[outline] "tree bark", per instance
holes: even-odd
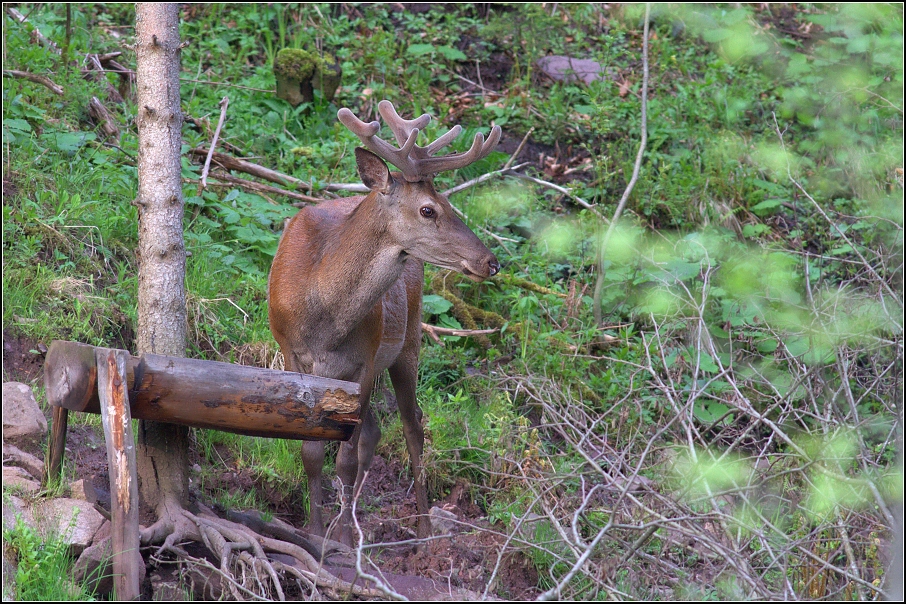
[[[181,128],[183,120],[180,104],[180,66],[179,7],[172,3],[138,3],[136,7],[137,102],[138,108],[136,121],[139,135],[138,174],[139,241],[138,246],[139,275],[137,348],[139,353],[151,353],[185,357],[186,333],[185,278],[186,258],[182,227],[184,206],[181,184]],[[175,516],[188,502],[188,427],[142,420],[139,426],[139,437],[137,449],[139,485],[142,500],[156,510],[160,522],[167,524],[179,522]]]

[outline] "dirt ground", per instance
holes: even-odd
[[[489,524],[485,511],[470,497],[467,485],[459,483],[444,501],[433,502],[453,514],[464,524],[454,528],[451,537],[431,541],[423,551],[404,545],[371,550],[373,563],[389,576],[418,577],[433,580],[440,585],[466,589],[483,594],[493,573],[495,575],[488,596],[519,600],[532,598],[539,593],[537,571],[527,558],[510,544],[504,556],[499,555],[507,540],[502,527]],[[415,537],[416,507],[409,471],[399,460],[376,456],[359,509],[358,517],[367,542],[371,544],[404,541]],[[101,505],[109,510],[110,500],[106,453],[103,434],[88,426],[70,425],[67,437],[67,458],[74,465],[76,478],[90,479],[96,489]],[[215,479],[206,483],[206,489],[248,490],[255,487],[274,516],[296,527],[304,527],[304,512],[282,493],[254,479],[248,470],[238,470],[226,448],[219,451],[225,464]],[[43,345],[4,329],[3,366],[3,381],[17,381],[36,386],[43,381]],[[207,505],[211,505],[211,497],[194,489],[191,494]],[[192,451],[189,465],[210,463]],[[328,487],[325,494],[327,506],[335,501],[335,493]],[[162,570],[149,568],[148,577]]]

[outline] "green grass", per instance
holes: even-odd
[[[4,520],[3,540],[4,544],[4,556],[10,553],[16,565],[13,579],[15,583],[15,599],[22,601],[78,601],[93,600],[92,594],[72,580],[72,568],[75,561],[68,552],[68,545],[59,535],[49,534],[42,534],[18,517],[11,526],[7,527]],[[4,592],[4,600],[8,596]]]
[[[890,500],[897,500],[895,450],[886,434],[902,420],[889,404],[902,394],[902,198],[902,7],[879,5],[653,6],[647,152],[640,177],[605,259],[604,332],[595,327],[591,308],[601,221],[560,192],[521,180],[499,179],[452,197],[504,265],[503,275],[489,284],[456,283],[452,290],[467,303],[500,316],[506,327],[485,346],[473,338],[445,337],[445,347],[424,340],[418,396],[427,418],[426,470],[432,497],[440,499],[457,480],[467,479],[502,531],[512,528],[512,518],[553,505],[518,468],[535,467],[562,503],[554,511],[567,526],[586,482],[598,476],[583,457],[607,445],[607,461],[640,459],[642,474],[668,485],[703,481],[708,476],[671,474],[661,449],[701,451],[731,446],[735,425],[750,427],[749,454],[770,440],[771,453],[800,462],[762,480],[767,489],[796,489],[805,505],[793,508],[751,504],[772,517],[802,520],[821,507],[867,514],[867,501],[819,488],[812,466],[875,482]],[[473,133],[498,123],[514,147],[532,127],[529,142],[556,164],[527,172],[562,185],[609,217],[625,187],[639,146],[642,5],[450,5],[423,13],[394,12],[385,5],[190,5],[182,15],[183,111],[215,125],[223,95],[231,99],[222,139],[258,163],[311,182],[315,195],[325,183],[357,181],[352,151],[359,141],[335,120],[340,106],[362,113],[386,97],[405,113],[435,115],[427,135],[436,136],[458,121],[467,132],[453,147],[462,151]],[[87,98],[106,98],[107,82],[83,78],[79,69],[31,41],[25,28],[6,19],[7,67],[46,74],[67,90],[62,100],[40,85],[9,77],[3,78],[3,328],[41,343],[55,338],[131,348],[136,327],[136,107],[113,105],[124,134],[114,147],[101,141],[87,115]],[[285,199],[262,197],[231,188],[211,188],[199,196],[194,182],[185,184],[189,356],[270,366],[277,350],[267,324],[266,278],[284,220],[296,211]],[[223,507],[263,507],[269,489],[306,506],[298,444],[198,431],[195,445],[209,463],[198,477],[206,492],[220,471],[246,471],[259,488],[240,493],[208,492]],[[271,95],[273,57],[286,44],[333,53],[343,68],[343,84],[332,104],[321,99],[293,108]],[[135,17],[131,4],[74,8],[71,53],[118,51]],[[589,85],[544,80],[534,63],[545,54],[568,54],[601,62],[607,78]],[[753,595],[738,577],[692,583],[674,596],[734,599]],[[856,433],[857,452],[843,460],[824,453],[804,454],[798,443],[829,440],[842,428]],[[30,22],[58,43],[64,37],[64,7],[28,4]],[[499,150],[473,166],[436,178],[440,190],[501,167],[509,157]],[[664,595],[632,584],[652,569],[636,559],[610,587],[641,598]],[[530,554],[547,588],[553,586],[569,566],[549,549]],[[451,304],[434,292],[425,298],[425,321],[461,328]],[[400,424],[386,417],[381,454],[406,459]],[[602,597],[602,586],[581,573],[568,587],[574,597]],[[762,414],[796,437],[780,443],[748,413]],[[207,145],[211,135],[188,125],[182,130],[187,148]],[[602,550],[619,557],[636,535],[623,534]],[[201,168],[184,157],[184,177],[197,180]],[[772,588],[782,584],[784,570],[766,569]],[[868,568],[877,555],[855,543]],[[671,561],[701,564],[679,551]],[[808,538],[790,530],[789,544]],[[489,92],[470,88],[482,77]],[[229,469],[216,451],[229,450]]]

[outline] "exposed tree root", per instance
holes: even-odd
[[[254,599],[285,600],[284,584],[294,580],[301,586],[310,590],[322,589],[327,596],[341,598],[350,594],[368,598],[382,598],[383,592],[340,579],[324,568],[323,561],[328,555],[349,553],[344,547],[329,541],[310,542],[291,530],[272,523],[267,523],[249,514],[233,514],[243,522],[255,526],[256,531],[245,524],[221,518],[203,506],[197,514],[181,508],[177,516],[170,505],[167,513],[155,524],[142,531],[142,544],[162,543],[151,559],[159,559],[162,553],[170,553],[185,563],[195,565],[219,577],[222,590],[238,600]],[[218,561],[218,567],[207,560],[189,555],[182,546],[187,540],[203,544]],[[279,534],[282,538],[271,537],[261,533]]]

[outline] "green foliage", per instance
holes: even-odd
[[[74,561],[68,552],[69,546],[59,535],[41,535],[36,529],[17,517],[14,523],[7,528],[5,521],[3,531],[4,555],[11,554],[15,564],[15,588],[14,599],[24,601],[82,601],[95,599],[83,588],[72,582],[72,568]],[[4,599],[9,595],[4,592]]]
[[[231,99],[222,139],[256,162],[309,182],[316,196],[327,183],[356,181],[355,136],[336,122],[336,111],[345,105],[364,117],[385,97],[407,115],[431,112],[430,138],[461,122],[465,132],[451,147],[461,152],[493,123],[504,127],[508,152],[532,129],[527,173],[570,192],[507,177],[454,195],[452,200],[505,266],[500,276],[483,285],[444,276],[455,296],[478,310],[476,325],[501,328],[485,344],[472,337],[443,336],[443,346],[424,340],[418,395],[426,417],[426,470],[433,499],[465,479],[497,527],[515,533],[526,518],[545,518],[521,538],[545,588],[557,586],[572,568],[580,544],[566,544],[577,535],[587,543],[608,525],[652,524],[663,500],[583,499],[599,483],[619,485],[619,476],[642,476],[682,493],[680,515],[723,514],[704,523],[734,545],[768,591],[758,592],[738,573],[706,577],[706,561],[659,529],[607,584],[622,597],[775,598],[840,596],[844,591],[820,592],[817,576],[775,565],[808,568],[807,550],[850,573],[849,561],[832,560],[835,525],[857,515],[882,533],[887,520],[872,507],[903,500],[894,439],[903,417],[891,402],[902,398],[902,166],[903,10],[898,5],[653,5],[647,147],[638,183],[604,257],[603,326],[594,325],[591,308],[602,221],[573,201],[578,196],[609,217],[627,185],[639,144],[643,5],[582,4],[438,5],[421,14],[384,5],[278,4],[186,6],[182,20],[183,110],[193,118],[212,121],[223,95]],[[2,130],[4,153],[3,254],[3,327],[41,342],[58,338],[131,348],[135,326],[137,143],[132,103],[115,108],[124,131],[119,141],[102,141],[87,115],[85,100],[119,83],[114,74],[95,81],[30,39],[29,28],[6,21],[8,67],[49,75],[67,91],[62,100],[34,82],[4,76]],[[193,182],[185,187],[190,356],[271,365],[276,349],[267,324],[267,276],[284,221],[296,211],[285,198],[257,196],[231,186],[198,190]],[[261,507],[274,490],[304,506],[303,476],[295,445],[202,431],[196,443],[215,468],[228,448],[230,469],[252,478],[257,489],[220,492],[214,470],[202,469],[202,487],[224,507]],[[294,108],[274,96],[273,61],[283,47],[316,48],[335,56],[345,75],[334,101],[319,96]],[[108,33],[133,25],[131,4],[74,8],[71,55],[118,50],[122,42]],[[592,59],[602,65],[602,80],[586,84],[547,81],[535,61],[550,53]],[[600,560],[623,560],[639,533],[611,527],[585,568],[612,577]],[[466,322],[445,293],[431,290],[423,298],[425,321],[461,329]],[[474,165],[436,178],[439,191],[500,168],[509,157],[499,150]],[[51,4],[29,10],[29,21],[51,39],[62,40],[65,11]],[[639,576],[653,576],[654,559],[689,572],[677,587],[640,586]],[[597,598],[608,592],[583,569],[557,597]],[[382,453],[406,458],[398,422],[386,428]],[[209,144],[210,133],[186,125],[185,150]],[[869,569],[878,556],[855,540],[856,553]],[[195,182],[201,169],[184,156],[183,175]],[[426,286],[433,284],[438,269],[427,267]]]

